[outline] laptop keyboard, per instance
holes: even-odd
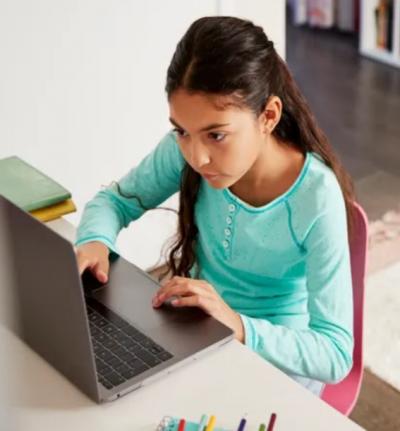
[[[97,371],[97,377],[100,383],[108,389],[110,389],[173,357],[172,354],[164,349],[151,339],[135,328],[104,305],[93,298],[87,297],[86,302]]]

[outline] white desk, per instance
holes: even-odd
[[[42,431],[52,430],[63,431],[81,430],[92,431],[153,431],[163,415],[168,414],[196,421],[203,413],[216,415],[218,426],[236,430],[241,417],[247,416],[246,431],[257,431],[260,423],[268,421],[271,412],[277,412],[275,431],[294,430],[361,430],[362,428],[343,416],[262,358],[235,340],[202,358],[113,402],[100,405],[95,404],[21,341],[8,331],[0,328],[0,345],[7,348],[8,355],[7,385],[14,390],[9,395],[15,410],[17,430]],[[75,230],[71,224],[62,219],[47,224],[69,239],[73,238]]]

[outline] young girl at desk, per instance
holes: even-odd
[[[155,208],[175,192],[180,191],[178,234],[167,260],[171,278],[165,278],[151,305],[156,308],[173,295],[179,299],[172,302],[176,307],[199,307],[232,329],[237,339],[318,395],[326,382],[335,383],[343,379],[351,369],[353,348],[352,291],[348,241],[352,220],[352,184],[317,123],[286,66],[261,28],[249,21],[233,17],[201,17],[191,25],[177,46],[167,72],[166,90],[173,127],[144,159],[116,182],[101,190],[86,204],[75,242],[80,272],[88,268],[103,282],[107,282],[109,253],[118,253],[115,243],[118,233],[147,210]]]

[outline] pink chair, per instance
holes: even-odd
[[[354,202],[355,212],[355,219],[354,236],[351,242],[350,249],[353,293],[354,319],[354,340],[353,363],[352,369],[345,379],[337,384],[327,384],[323,390],[321,397],[324,401],[346,416],[350,414],[358,398],[361,386],[363,374],[363,326],[364,292],[367,256],[368,236],[368,219],[362,207]]]

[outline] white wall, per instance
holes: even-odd
[[[0,158],[15,154],[36,166],[71,190],[78,212],[65,217],[77,225],[84,205],[102,185],[118,178],[143,158],[151,150],[170,127],[168,120],[168,107],[164,92],[166,71],[176,45],[192,21],[201,16],[221,14],[246,17],[261,25],[274,42],[283,58],[285,51],[285,0],[224,1],[210,0],[187,1],[181,0],[139,2],[132,0],[0,0]],[[156,262],[165,239],[175,232],[176,216],[169,212],[160,210],[149,212],[119,235],[118,244],[124,256],[145,269]],[[177,207],[177,194],[162,205]]]

